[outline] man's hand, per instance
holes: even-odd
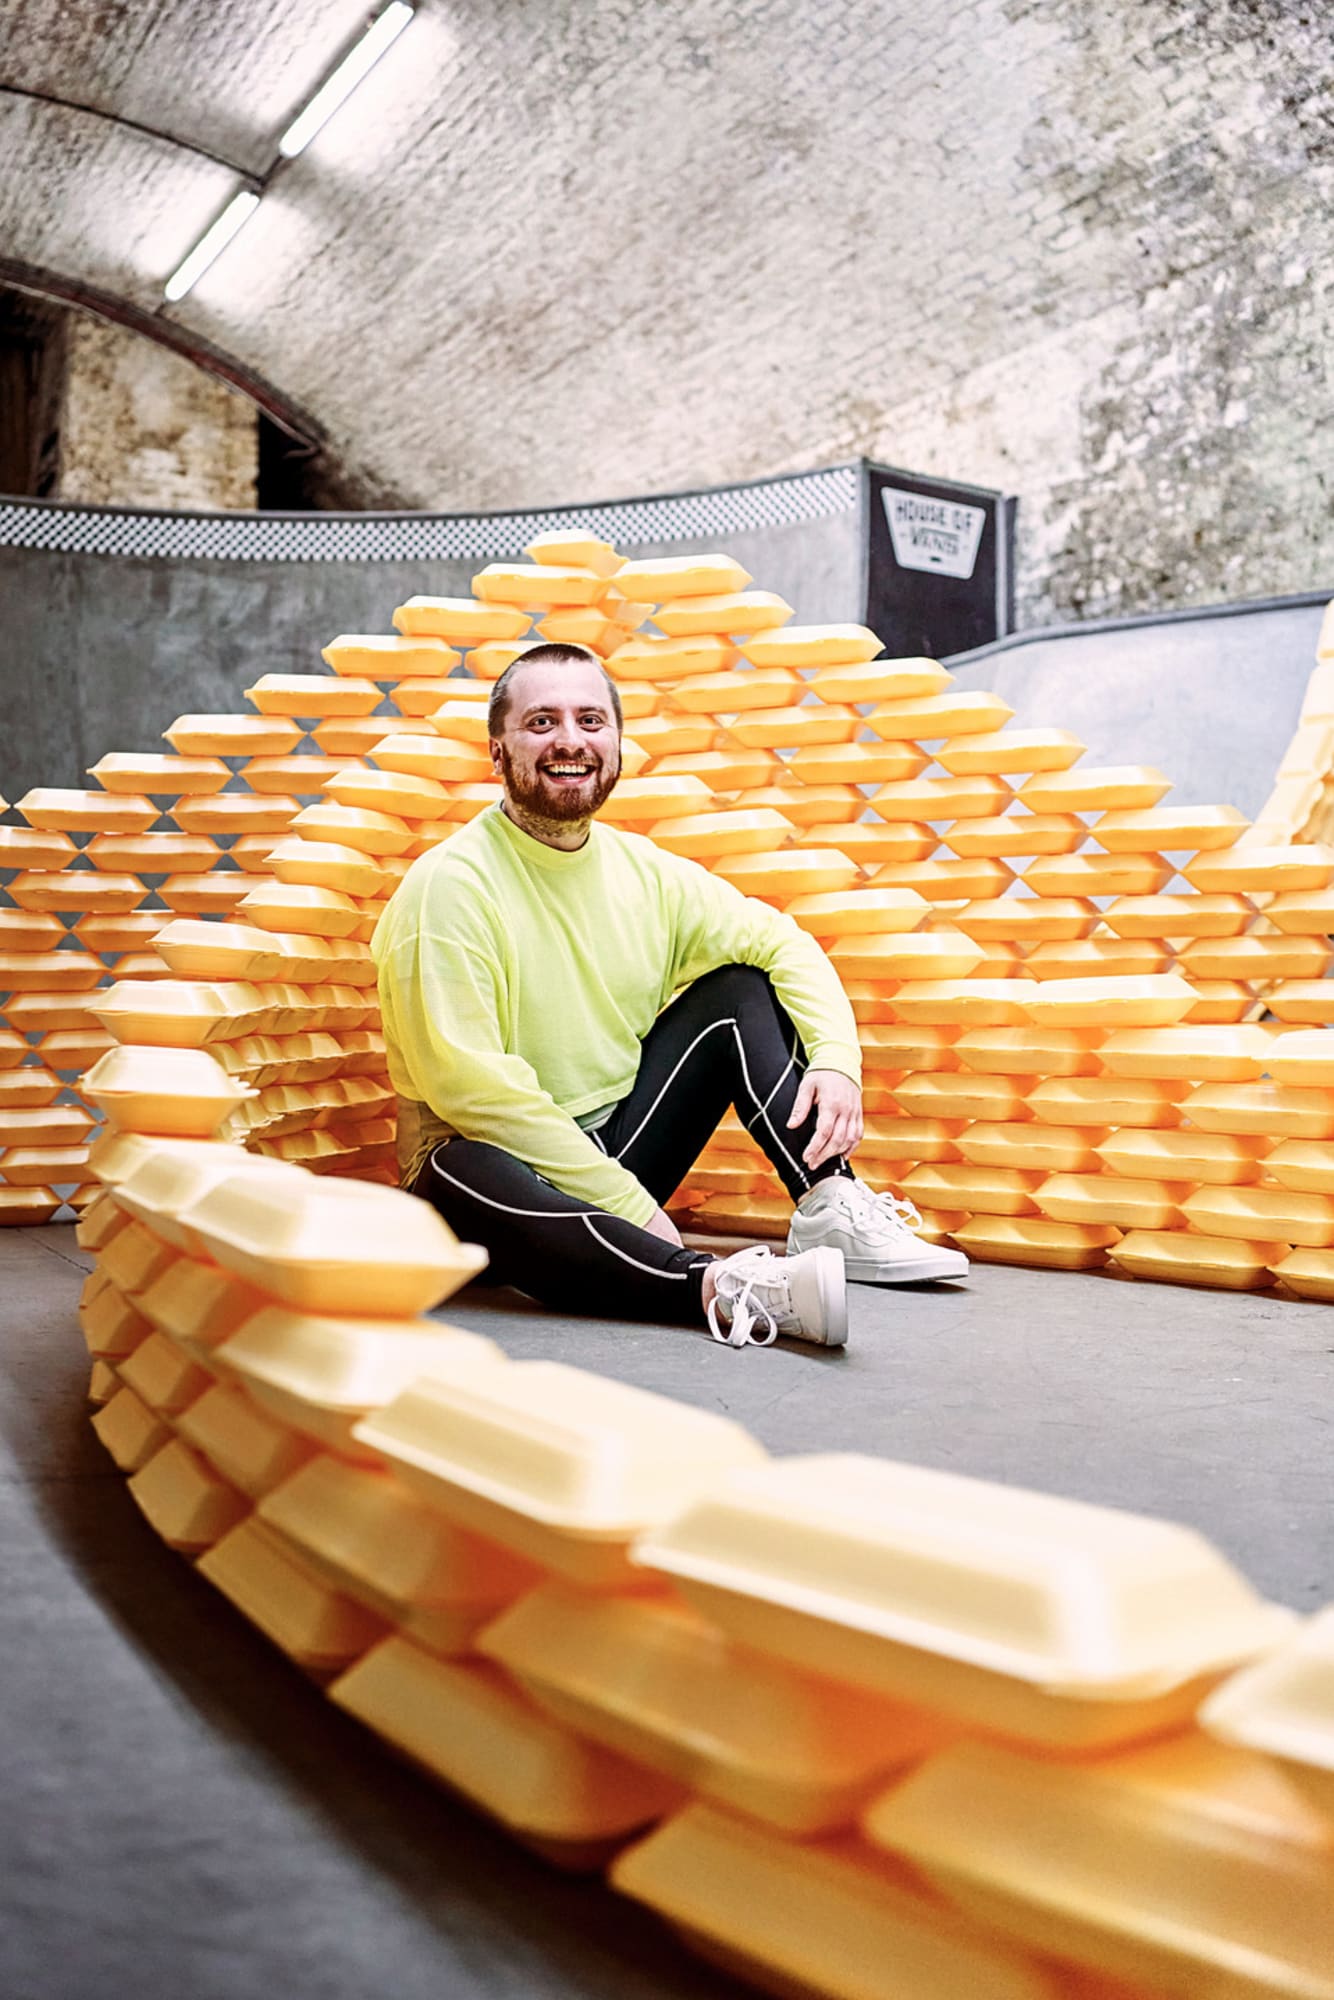
[[[683,1247],[681,1237],[678,1230],[663,1210],[660,1207],[645,1226],[648,1232],[676,1247]]]
[[[806,1167],[813,1170],[832,1157],[846,1158],[860,1142],[864,1130],[860,1087],[839,1071],[810,1069],[804,1074],[788,1125],[789,1129],[802,1125],[814,1107],[819,1107],[815,1133],[803,1156]]]

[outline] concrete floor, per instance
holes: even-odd
[[[558,1877],[390,1757],[318,1694],[145,1527],[85,1419],[86,1358],[72,1315],[86,1260],[66,1228],[0,1233],[0,1690],[0,1993],[8,2000],[116,2000],[138,1994],[232,2000],[278,1991],[288,2000],[440,1999],[661,2000],[741,1991],[687,1956],[649,1916],[599,1887]],[[551,1319],[512,1294],[472,1289],[443,1316],[496,1337],[512,1355],[558,1358],[732,1414],[774,1451],[852,1448],[1169,1516],[1201,1527],[1270,1595],[1306,1610],[1334,1598],[1329,1421],[1334,1318],[1322,1307],[1092,1278],[983,1267],[968,1288],[898,1294],[855,1290],[852,1347],[840,1356],[797,1348],[731,1351],[684,1331]]]

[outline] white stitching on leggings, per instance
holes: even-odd
[[[788,1161],[794,1172],[808,1189],[812,1184],[810,1178],[803,1166],[799,1165],[783,1143],[767,1112],[767,1104],[761,1104],[752,1082],[746,1062],[743,1042],[737,1025],[734,1020],[732,1024],[736,1040],[741,1071],[752,1100],[758,1107],[757,1120],[746,1121],[748,1131],[762,1117],[778,1149]]]
[[[682,1067],[706,1035],[721,1026],[730,1026],[735,1030],[737,1026],[736,1017],[720,1017],[703,1028],[679,1059],[633,1134],[629,1137],[616,1155],[617,1160],[623,1160],[625,1155],[642,1134]]]
[[[658,1277],[675,1280],[689,1278],[697,1267],[684,1272],[669,1271],[642,1263],[603,1238],[594,1227],[591,1218],[603,1212],[596,1209],[569,1212],[521,1209],[489,1197],[443,1170],[432,1155],[429,1163],[436,1174],[472,1199],[510,1215],[547,1220],[582,1220],[600,1245],[636,1268]]]
[[[698,1267],[692,1266],[688,1271],[671,1271],[645,1264],[622,1250],[599,1235],[589,1215],[585,1214],[582,1218],[592,1236],[602,1247],[638,1269],[656,1277],[675,1280],[684,1280],[694,1275]]]

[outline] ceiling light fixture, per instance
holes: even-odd
[[[164,286],[164,298],[169,303],[174,303],[184,297],[225,248],[236,236],[259,205],[260,195],[252,190],[244,190],[235,195]]]
[[[413,18],[414,8],[407,0],[392,0],[317,91],[279,140],[279,152],[286,159],[299,155],[323,126],[346,100]]]

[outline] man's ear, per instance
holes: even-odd
[[[491,762],[494,773],[498,776],[503,776],[501,762],[500,745],[497,739],[490,739],[488,745]]]

